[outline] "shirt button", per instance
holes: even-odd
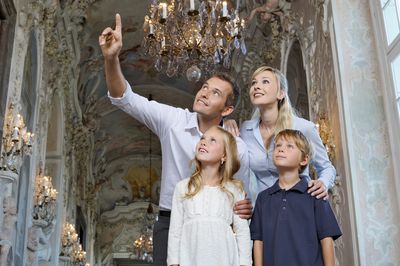
[[[283,201],[286,202],[286,199],[284,197]]]

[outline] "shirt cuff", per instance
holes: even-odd
[[[132,90],[130,85],[125,79],[126,86],[123,95],[120,97],[112,97],[109,92],[108,90],[107,95],[113,105],[123,105],[127,103],[129,101],[127,100],[130,95],[131,93],[132,95]]]

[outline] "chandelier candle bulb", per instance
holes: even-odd
[[[18,142],[19,140],[19,130],[17,126],[15,126],[12,133],[12,141],[14,142]]]
[[[164,3],[159,4],[161,5],[162,12],[161,17],[162,19],[166,19],[167,17],[167,5],[168,4]]]
[[[151,20],[149,22],[149,36],[155,35],[154,34],[154,26]]]
[[[190,5],[189,9],[190,11],[194,11],[195,9],[195,7],[194,0],[190,0]]]
[[[165,44],[167,42],[165,41],[165,37],[163,37],[161,41],[161,47],[164,51],[165,48]]]
[[[227,17],[228,15],[227,3],[228,2],[224,1],[222,3],[222,17]]]

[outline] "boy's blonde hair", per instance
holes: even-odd
[[[274,142],[276,143],[279,139],[290,140],[294,141],[294,142],[297,147],[301,152],[302,156],[302,160],[303,160],[308,156],[310,159],[312,155],[310,143],[309,142],[302,132],[298,130],[289,129],[285,129],[278,133],[275,138]],[[299,173],[303,172],[306,167],[308,166],[308,162],[306,165],[301,165],[299,168]]]
[[[214,126],[210,128],[216,128],[219,132],[223,134],[224,153],[226,158],[224,162],[220,165],[219,170],[219,187],[230,196],[231,196],[233,200],[233,194],[228,190],[226,189],[225,185],[230,182],[236,186],[243,191],[243,186],[241,181],[233,178],[233,175],[239,170],[240,166],[240,162],[238,158],[238,154],[236,142],[235,137],[223,128],[219,126]],[[190,198],[196,195],[202,188],[201,169],[201,162],[194,158],[192,161],[196,167],[194,172],[190,178],[188,184],[188,189],[185,198]]]
[[[252,76],[251,80],[255,79],[255,76],[265,71],[269,71],[269,72],[273,73],[277,81],[278,86],[278,90],[282,91],[284,94],[284,98],[278,102],[278,115],[273,136],[267,141],[266,145],[267,151],[272,140],[274,135],[285,129],[289,129],[292,128],[292,120],[293,116],[298,116],[295,110],[292,106],[288,94],[288,83],[286,78],[284,74],[279,70],[269,66],[262,66],[255,70]],[[258,115],[252,115],[254,116],[259,116],[259,112],[257,109]]]

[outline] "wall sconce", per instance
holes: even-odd
[[[327,118],[326,114],[322,114],[317,117],[319,117],[316,124],[320,136],[323,143],[325,147],[329,158],[331,162],[334,160],[335,156],[335,147],[334,140],[331,127]]]
[[[77,242],[76,242],[73,247],[72,255],[71,259],[72,263],[76,266],[87,266],[86,259],[86,252],[82,249],[82,245]]]
[[[69,257],[73,256],[72,255],[73,249],[73,245],[78,242],[78,235],[75,230],[74,225],[68,223],[64,223],[61,238],[61,251],[60,256]]]
[[[2,148],[2,152],[0,160],[0,170],[7,171],[11,171],[18,174],[23,161],[24,155],[30,155],[32,151],[32,147],[34,139],[34,134],[28,131],[25,125],[22,115],[16,114],[15,110],[15,106],[11,104],[8,110],[7,114],[8,114],[5,120],[5,126],[3,136]]]
[[[86,252],[82,248],[81,244],[79,244],[79,238],[77,233],[76,233],[74,225],[68,223],[64,223],[62,232],[61,241],[61,249],[60,256],[65,257],[69,257],[71,261],[74,266],[90,266],[90,264],[86,262]]]
[[[44,221],[48,224],[52,222],[55,216],[57,192],[53,187],[52,182],[52,178],[48,176],[45,176],[40,173],[36,178],[34,197],[33,219],[40,221]]]

